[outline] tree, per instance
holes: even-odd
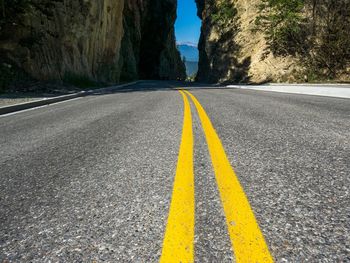
[[[264,0],[259,6],[260,14],[256,21],[257,26],[263,31],[265,32],[266,38],[272,52],[277,55],[282,55],[300,53],[306,49],[301,44],[307,44],[304,37],[305,33],[304,28],[305,21],[302,15],[302,11],[304,7],[304,0]]]
[[[2,17],[5,18],[6,17],[5,8],[5,0],[1,0],[1,5],[2,13]]]
[[[262,4],[259,6],[260,14],[256,20],[257,28],[265,33],[266,39],[270,49],[276,56],[292,55],[299,58],[310,72],[317,75],[322,78],[335,78],[338,73],[344,71],[349,66],[350,56],[350,0],[263,0]]]
[[[225,1],[220,1],[216,4],[214,12],[212,14],[212,22],[217,24],[220,27],[224,27],[229,25],[231,21],[235,19],[238,12],[236,8],[232,2],[228,0],[223,0]]]

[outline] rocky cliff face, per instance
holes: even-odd
[[[176,17],[176,0],[101,0],[97,1],[89,0],[73,0],[69,1],[63,0],[48,1],[38,0],[23,0],[20,4],[5,0],[3,15],[1,19],[0,56],[1,61],[17,67],[36,79],[43,80],[57,79],[62,80],[76,76],[104,82],[113,82],[140,78],[161,78],[170,79],[183,78],[185,73],[179,54],[175,48],[174,31],[174,24]]]
[[[199,71],[197,77],[198,81],[209,82],[235,82],[237,83],[275,81],[279,81],[290,79],[292,74],[298,67],[295,60],[291,57],[278,58],[267,52],[267,45],[263,34],[258,32],[254,32],[255,20],[258,15],[258,5],[261,0],[227,0],[227,5],[222,6],[223,1],[215,0],[196,0],[198,7],[198,14],[202,21],[202,30],[199,45],[200,52]]]
[[[121,69],[121,78],[125,80],[138,78],[147,79],[183,79],[186,77],[185,68],[181,60],[180,55],[176,48],[174,29],[174,25],[176,18],[176,0],[159,0],[155,1],[127,0],[124,10],[124,36],[122,42],[122,47],[120,63]]]
[[[280,82],[292,82],[336,80],[345,81],[350,81],[350,52],[348,47],[350,42],[348,26],[350,22],[348,15],[349,6],[347,2],[341,1],[335,6],[332,1],[301,1],[303,8],[287,6],[288,1],[282,1],[244,0],[196,0],[198,7],[198,14],[202,21],[202,30],[199,45],[200,52],[199,71],[196,79],[205,82],[250,82],[257,83],[269,81]],[[264,26],[264,30],[259,29],[257,23],[262,17],[266,23],[266,16],[273,23]],[[258,9],[262,6],[267,3],[271,6],[265,9]],[[281,16],[273,21],[275,13]],[[285,19],[277,22],[278,26],[272,27],[280,18]],[[283,2],[283,10],[277,6]],[[286,16],[293,11],[294,17]],[[326,12],[329,16],[323,16]]]

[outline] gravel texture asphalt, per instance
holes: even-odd
[[[0,117],[0,262],[157,262],[160,257],[169,208],[181,137],[183,116],[183,103],[181,95],[172,88],[188,86],[187,84],[172,82],[146,81],[113,93],[98,93],[85,97]],[[350,262],[350,100],[312,96],[284,94],[269,92],[198,86],[193,85],[187,89],[198,98],[211,119],[221,139],[227,154],[248,197],[275,262]],[[206,143],[196,111],[192,106],[195,147],[196,226],[195,245],[195,262],[234,262],[234,258]]]

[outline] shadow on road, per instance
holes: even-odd
[[[217,86],[208,84],[198,83],[194,83],[179,81],[171,81],[151,80],[147,80],[145,81],[141,81],[141,82],[134,85],[113,89],[113,87],[112,86],[110,90],[104,91],[93,91],[88,95],[102,95],[118,93],[140,92],[159,91],[167,91],[175,89],[179,89],[183,88],[185,89],[202,88],[206,88],[211,87],[209,88],[219,87]]]

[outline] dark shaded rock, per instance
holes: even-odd
[[[0,21],[0,59],[23,71],[33,79],[42,80],[53,80],[68,81],[72,79],[78,79],[85,82],[92,81],[108,83],[115,83],[121,80],[131,80],[140,78],[171,79],[184,78],[185,70],[175,46],[174,27],[176,16],[176,0],[117,0],[86,1],[74,0],[69,1],[57,0],[53,1],[35,0],[12,1],[4,0],[5,4]]]

